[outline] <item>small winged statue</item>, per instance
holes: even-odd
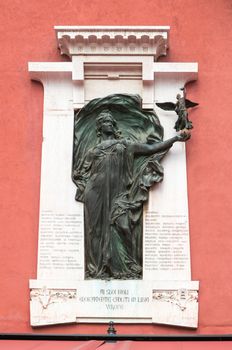
[[[177,102],[176,103],[170,102],[156,103],[157,106],[164,110],[171,111],[175,111],[178,116],[178,118],[176,122],[174,127],[176,131],[187,130],[189,130],[193,128],[192,122],[188,119],[188,108],[191,108],[196,106],[199,104],[186,99],[186,91],[185,87],[180,89],[184,92],[182,97],[181,94],[177,94],[176,98]]]

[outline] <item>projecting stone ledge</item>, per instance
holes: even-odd
[[[127,55],[154,56],[155,62],[160,56],[165,55],[168,47],[168,36],[170,27],[168,26],[117,26],[66,26],[54,26],[58,43],[61,53],[71,57],[74,55]]]

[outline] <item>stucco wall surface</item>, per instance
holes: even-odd
[[[0,87],[1,91],[0,162],[0,249],[1,253],[0,276],[0,332],[69,333],[105,333],[107,325],[71,325],[32,329],[29,324],[29,295],[28,280],[36,277],[40,174],[42,133],[43,90],[41,84],[31,81],[27,69],[27,61],[67,61],[67,57],[61,57],[55,41],[54,25],[171,25],[169,55],[159,61],[182,62],[199,62],[199,77],[198,82],[189,86],[188,96],[191,100],[199,102],[201,106],[190,113],[195,127],[187,148],[192,269],[192,280],[200,280],[200,305],[198,330],[185,330],[177,328],[149,325],[117,325],[118,334],[165,334],[232,333],[232,265],[231,261],[232,251],[232,184],[231,180],[232,162],[231,142],[232,78],[232,29],[232,2],[228,0],[120,0],[114,1],[104,0],[29,0],[0,1],[1,72]]]

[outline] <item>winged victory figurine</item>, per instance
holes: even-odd
[[[177,101],[176,103],[170,102],[156,103],[157,106],[164,110],[171,111],[175,111],[178,116],[178,118],[176,122],[174,127],[176,131],[187,130],[185,129],[189,130],[193,128],[192,122],[188,119],[188,108],[191,108],[196,106],[200,104],[191,101],[187,99],[186,98],[186,90],[184,86],[184,88],[179,89],[183,91],[183,96],[180,96],[182,95],[178,93],[176,97]]]

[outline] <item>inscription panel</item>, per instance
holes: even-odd
[[[38,267],[38,274],[39,278],[44,279],[51,278],[67,279],[72,278],[79,279],[83,279],[83,271],[84,267],[83,258],[83,217],[82,213],[68,214],[60,213],[52,211],[42,211],[40,217],[40,225]]]
[[[152,298],[152,292],[151,285],[143,282],[144,281],[115,281],[117,280],[105,281],[97,280],[93,281],[78,282],[77,304],[78,302],[77,314],[77,318],[83,318],[85,319],[93,317],[102,318],[119,318],[123,317],[128,318],[128,317],[133,318],[136,314],[136,318],[151,318],[150,309]]]
[[[144,255],[143,259],[144,269],[144,279],[163,280],[174,280],[173,276],[178,280],[188,279],[186,277],[190,272],[189,238],[188,223],[188,219],[186,215],[170,214],[164,214],[154,211],[148,211],[144,213]]]

